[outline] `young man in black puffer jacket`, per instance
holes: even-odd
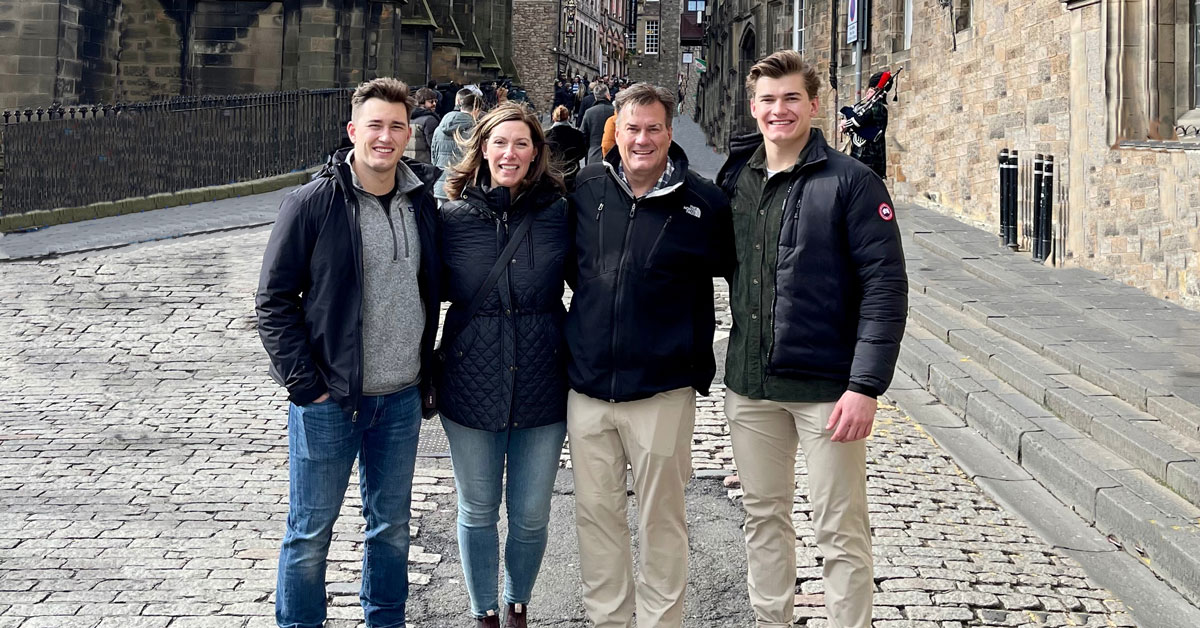
[[[607,160],[581,169],[571,201],[575,224],[574,294],[565,329],[569,351],[568,433],[575,477],[577,518],[584,603],[589,619],[598,627],[630,626],[636,608],[638,625],[647,628],[681,627],[687,568],[688,542],[684,508],[684,486],[691,474],[691,447],[697,393],[706,395],[715,372],[713,277],[728,275],[732,261],[732,229],[728,201],[717,187],[689,170],[686,155],[671,139],[672,93],[659,87],[639,83],[621,92],[617,102],[617,148]],[[634,489],[638,502],[641,575],[635,588],[626,516],[626,463],[632,467]]]
[[[762,134],[735,145],[717,180],[732,199],[738,264],[731,282],[732,330],[727,354],[725,406],[735,458],[745,496],[750,598],[759,628],[791,626],[793,616],[796,537],[791,518],[795,489],[794,469],[797,444],[805,451],[816,541],[824,558],[824,595],[831,626],[842,628],[870,628],[872,611],[873,573],[866,489],[866,437],[870,434],[877,406],[875,398],[887,389],[894,371],[907,313],[907,278],[893,204],[881,179],[859,162],[831,148],[810,122],[818,110],[819,79],[815,68],[794,51],[780,51],[754,64],[747,79],[752,113]]]

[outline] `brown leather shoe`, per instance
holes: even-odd
[[[485,616],[476,618],[475,628],[500,628],[499,617],[489,610],[489,614]]]
[[[527,628],[526,611],[526,605],[517,603],[519,604],[507,604],[507,616],[505,628]]]

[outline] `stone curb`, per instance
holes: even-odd
[[[1174,470],[1179,477],[1190,477],[1200,464],[1139,428],[1107,406],[1091,406],[1098,399],[1069,386],[1089,384],[1067,378],[1060,381],[1041,373],[1042,395],[1072,413],[1073,421],[1052,420],[1042,408],[1014,401],[1013,388],[971,359],[946,346],[940,351],[931,346],[935,341],[916,337],[924,331],[935,335],[937,331],[920,329],[905,333],[897,376],[918,386],[925,376],[928,398],[921,391],[903,390],[888,393],[909,415],[934,416],[926,421],[916,419],[974,477],[1018,482],[1026,472],[1102,534],[1109,536],[1196,603],[1200,601],[1200,511],[1154,481],[1131,483],[1097,465],[1101,456],[1080,454],[1080,444],[1101,448],[1082,431],[1075,428],[1073,423],[1100,423],[1101,441],[1119,446],[1118,454],[1128,457],[1133,450],[1145,461],[1161,463],[1168,479]],[[933,396],[941,400],[953,414],[963,417],[970,428],[991,446],[983,448],[951,420],[930,411]],[[1027,374],[1037,370],[1037,365],[1022,361],[1011,365],[1013,371]],[[1160,447],[1170,447],[1169,455],[1159,460]],[[1020,470],[999,471],[1007,464],[1018,466]],[[1128,462],[1120,471],[1125,474],[1135,466]],[[1008,353],[994,354],[990,363]],[[1154,504],[1178,504],[1164,509]],[[1175,460],[1180,454],[1189,460]],[[1041,425],[1054,425],[1053,431]]]
[[[115,216],[184,205],[263,193],[306,183],[316,169],[308,169],[260,179],[224,185],[213,186],[91,204],[83,207],[71,207],[0,216],[0,233]]]

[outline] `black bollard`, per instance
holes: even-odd
[[[1041,240],[1041,213],[1043,209],[1042,198],[1042,184],[1044,161],[1043,155],[1039,153],[1034,156],[1032,191],[1033,206],[1032,219],[1032,234],[1031,243],[1032,253],[1035,260],[1043,259],[1040,246]]]
[[[998,173],[999,189],[999,235],[1002,246],[1008,244],[1007,238],[1009,214],[1008,209],[1007,164],[1008,160],[1008,148],[1003,148],[999,153],[998,159],[999,165]]]
[[[1043,173],[1041,185],[1041,201],[1039,205],[1041,212],[1038,222],[1039,237],[1038,241],[1040,256],[1035,257],[1039,261],[1044,261],[1050,258],[1052,251],[1052,218],[1054,181],[1053,168],[1054,160],[1053,156],[1046,155],[1043,167]]]
[[[1012,251],[1016,251],[1020,248],[1017,228],[1018,224],[1018,188],[1019,150],[1014,149],[1009,152],[1008,171],[1009,202],[1008,207],[1009,212],[1008,229],[1006,233],[1006,244]]]

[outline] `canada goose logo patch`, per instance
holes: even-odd
[[[689,215],[696,218],[701,218],[701,211],[699,207],[693,205],[685,206],[684,211]]]
[[[881,203],[878,209],[878,212],[881,218],[886,221],[890,221],[894,219],[894,212],[892,208],[886,203]]]

